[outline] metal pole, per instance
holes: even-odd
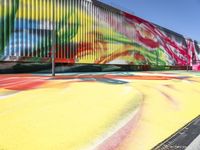
[[[54,9],[55,5],[53,0],[53,7],[52,5],[53,9],[52,11],[53,15],[52,13],[53,17],[53,21],[52,22],[53,26],[52,37],[51,36],[52,40],[52,56],[51,54],[52,58],[52,76],[55,76],[55,60],[56,46],[56,31],[54,23],[55,23],[55,7]]]
[[[187,70],[188,72],[191,64],[190,65],[191,54],[190,56],[191,53],[188,48],[188,45],[187,48],[187,55],[188,53],[187,62]]]
[[[52,35],[52,46],[53,44],[52,49],[52,76],[55,76],[55,59],[56,45],[56,32],[57,31],[53,30]]]
[[[190,66],[189,61],[189,56],[187,59],[187,71],[189,71],[189,64]]]

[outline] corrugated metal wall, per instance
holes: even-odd
[[[79,60],[83,59],[87,62],[94,62],[98,60],[102,54],[101,50],[102,44],[101,45],[102,35],[98,33],[99,27],[102,24],[101,19],[106,23],[106,30],[107,34],[106,38],[111,41],[113,34],[113,29],[109,22],[115,14],[105,7],[96,7],[91,1],[85,0],[14,0],[1,0],[0,7],[0,45],[0,50],[1,60],[9,60],[36,61],[41,61],[51,57],[52,43],[52,33],[54,29],[56,33],[56,60],[61,62],[69,60],[78,62]],[[102,51],[107,51],[109,56],[105,57],[112,57],[111,53],[114,45],[110,42],[107,49],[103,49]],[[117,15],[118,19],[121,16]]]
[[[1,55],[3,55],[5,59],[9,60],[9,56],[20,57],[27,57],[44,58],[49,57],[49,52],[51,48],[51,42],[52,20],[53,22],[52,13],[52,8],[53,4],[49,3],[49,4],[44,3],[47,1],[39,0],[1,0],[0,7],[1,24],[0,34],[2,39],[1,42]]]
[[[187,64],[187,52],[183,42],[179,42],[171,33],[167,34],[163,31],[151,23],[134,16],[121,11],[95,0],[0,0],[0,61],[25,61],[38,62],[50,61],[53,47],[55,46],[56,50],[56,62],[81,63],[110,64],[152,65],[183,65]],[[55,38],[55,42],[51,40]]]

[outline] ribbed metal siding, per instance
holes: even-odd
[[[107,57],[111,60],[114,46],[112,41],[113,35],[113,30],[111,23],[113,17],[123,18],[108,8],[95,5],[92,1],[84,0],[51,0],[47,1],[43,0],[1,0],[1,6],[0,39],[0,49],[1,53],[8,61],[12,55],[20,60],[31,61],[42,61],[51,58],[52,42],[52,33],[54,29],[56,32],[56,62],[74,62],[83,59],[89,62],[93,63],[102,57]],[[98,42],[101,42],[102,36],[97,32],[103,17],[107,28],[107,37],[109,41],[107,48],[102,51],[99,47]],[[92,27],[89,20],[84,20],[90,18],[94,21]],[[88,16],[86,17],[82,14],[83,13]],[[79,51],[84,49],[84,51]]]
[[[0,13],[1,17],[0,28],[0,36],[1,38],[0,43],[0,47],[1,55],[8,58],[9,56],[20,57],[30,57],[41,58],[45,58],[50,57],[51,41],[51,29],[52,24],[48,24],[52,22],[52,17],[48,20],[46,20],[47,14],[52,15],[52,9],[44,6],[45,10],[41,6],[45,5],[45,1],[41,0],[1,0],[0,7],[1,12]]]

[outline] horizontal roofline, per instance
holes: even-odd
[[[139,17],[133,14],[128,12],[115,7],[105,3],[101,2],[98,0],[89,0],[93,2],[93,4],[98,6],[101,7],[112,10],[113,11],[120,14],[125,13],[126,13],[133,16],[138,18],[146,22],[148,22],[160,28],[165,30],[166,31],[176,35],[176,36],[185,37],[184,35],[176,32],[172,30],[165,27],[163,27],[152,22]]]

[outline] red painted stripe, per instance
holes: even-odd
[[[56,58],[55,61],[55,63],[75,63],[75,60],[73,59],[62,59]]]

